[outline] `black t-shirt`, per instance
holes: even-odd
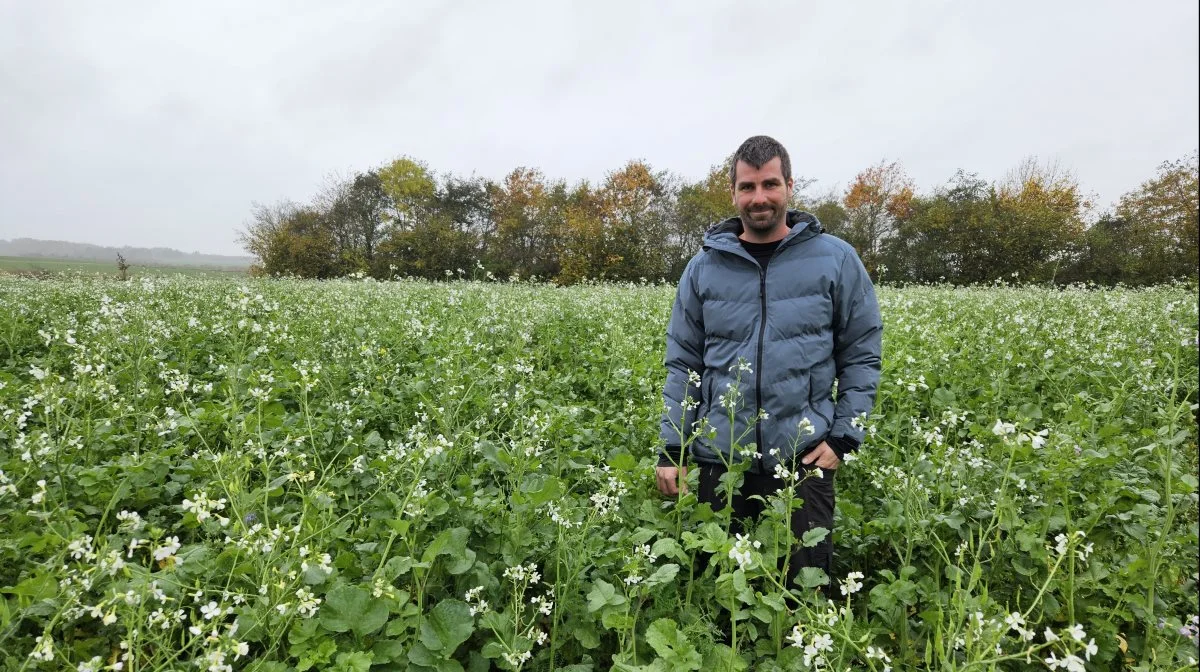
[[[755,258],[763,269],[766,269],[771,258],[778,247],[781,241],[779,240],[767,243],[756,243],[747,241],[743,239],[739,239],[739,241],[749,254]]]

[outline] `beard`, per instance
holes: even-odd
[[[740,218],[745,229],[759,233],[767,233],[772,231],[784,220],[786,211],[772,206],[760,206],[762,207],[742,210],[740,214]]]

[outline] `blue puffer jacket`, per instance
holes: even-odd
[[[862,429],[851,422],[872,409],[880,374],[882,323],[873,285],[852,246],[825,233],[817,219],[807,212],[788,211],[789,229],[765,271],[737,240],[743,228],[739,218],[728,219],[707,231],[702,251],[692,258],[682,275],[667,332],[665,406],[660,436],[665,445],[680,445],[680,427],[686,427],[685,438],[691,433],[692,422],[705,417],[715,432],[715,439],[701,438],[689,446],[696,461],[718,463],[717,450],[733,461],[743,459],[739,453],[730,454],[731,436],[744,448],[757,445],[760,455],[750,470],[770,473],[777,462],[802,454],[827,437],[863,438]],[[737,382],[742,396],[731,431],[728,412],[719,400]],[[699,405],[684,414],[683,402],[686,396]],[[700,375],[699,387],[687,383],[692,370]],[[805,418],[812,424],[811,432],[800,433],[799,428]],[[751,370],[738,372],[738,359],[745,359]],[[831,391],[836,377],[838,386],[836,404]],[[759,409],[768,416],[754,424]]]

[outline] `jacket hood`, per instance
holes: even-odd
[[[744,230],[740,217],[735,216],[717,223],[705,233],[703,245],[706,249],[712,248],[738,252],[742,249],[739,237]],[[808,212],[796,210],[787,210],[786,223],[790,231],[781,242],[779,246],[783,247],[819,234],[823,231],[823,227],[815,216]]]

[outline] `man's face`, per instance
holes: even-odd
[[[740,159],[736,165],[736,177],[732,190],[733,203],[739,214],[745,230],[745,238],[759,242],[769,242],[783,238],[787,234],[786,213],[792,190],[792,180],[785,181],[782,172],[780,158],[775,157],[758,169]]]

